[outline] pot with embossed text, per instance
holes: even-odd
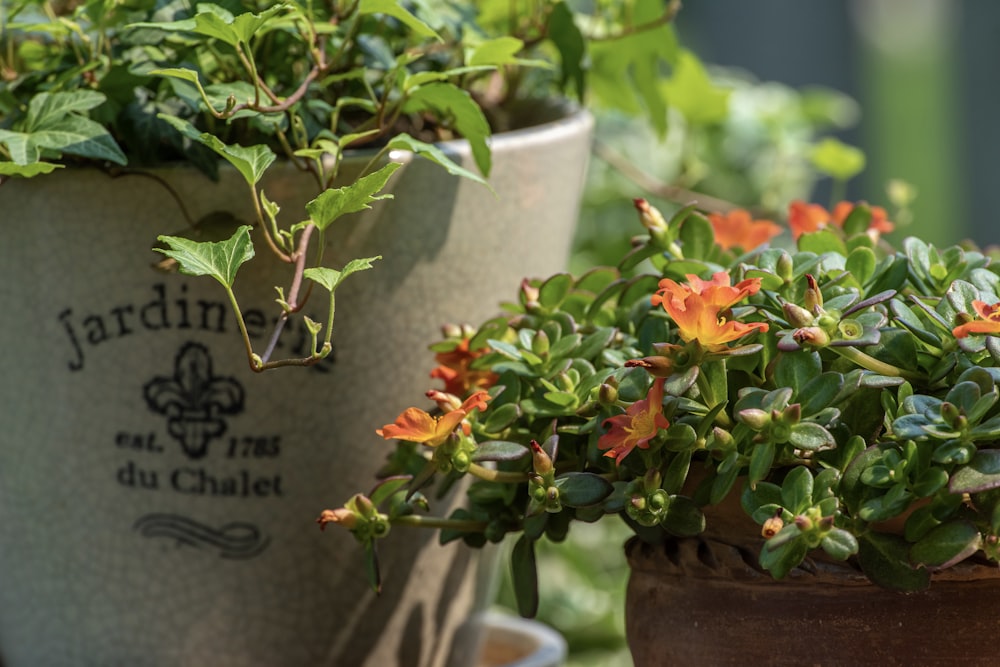
[[[188,166],[111,175],[96,169],[65,169],[41,179],[12,180],[0,186],[0,310],[5,313],[0,338],[7,359],[0,391],[3,419],[0,453],[0,652],[5,665],[442,665],[465,655],[451,648],[452,633],[471,611],[474,557],[456,546],[440,550],[431,534],[398,528],[382,551],[387,593],[371,593],[350,535],[316,529],[318,511],[376,473],[386,455],[372,426],[390,421],[416,393],[435,387],[424,363],[410,363],[410,351],[428,346],[444,323],[488,316],[521,278],[561,269],[568,255],[588,153],[591,119],[584,111],[547,117],[542,124],[493,137],[492,188],[454,177],[427,161],[396,153],[389,158],[405,162],[384,190],[395,197],[340,222],[324,248],[333,266],[355,257],[381,255],[385,259],[338,290],[334,353],[310,370],[251,372],[226,295],[214,282],[163,271],[163,256],[150,251],[158,235],[184,232],[189,220],[209,220],[220,213],[250,220],[245,185],[234,170],[222,170],[218,184]],[[237,276],[248,336],[263,346],[279,313],[273,286],[283,284],[282,266],[254,261]],[[292,211],[314,195],[311,182],[289,166],[265,177],[267,196]],[[276,344],[293,354],[308,354],[309,332],[302,326],[286,328]],[[470,165],[467,143],[440,145],[456,158]],[[364,165],[369,155],[343,164],[344,176]]]

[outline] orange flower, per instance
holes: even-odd
[[[445,392],[461,396],[466,394],[473,389],[484,389],[494,385],[498,378],[497,374],[487,370],[474,370],[470,368],[471,363],[484,353],[480,351],[469,351],[469,339],[465,337],[453,351],[438,353],[435,358],[439,365],[430,373],[430,377],[443,380],[445,384]]]
[[[847,218],[858,204],[846,201],[839,202],[831,213],[819,205],[796,200],[790,203],[788,220],[794,239],[798,239],[802,234],[818,231],[832,224],[838,228],[842,228]],[[894,224],[888,220],[886,211],[883,207],[870,206],[871,218],[867,232],[876,240],[879,234],[888,233],[894,230]]]
[[[659,284],[660,289],[652,297],[652,304],[662,306],[676,324],[681,338],[686,342],[697,341],[705,349],[715,351],[723,349],[727,343],[749,334],[755,330],[768,331],[768,324],[761,322],[744,323],[727,319],[726,314],[731,307],[743,299],[759,291],[761,279],[751,278],[731,287],[729,273],[717,272],[710,281],[705,281],[694,275],[687,275],[688,285],[681,285],[670,279],[662,279]]]
[[[708,217],[713,229],[716,243],[726,251],[736,247],[748,251],[766,243],[772,238],[781,233],[782,228],[770,220],[753,220],[749,212],[743,209],[735,209],[725,214],[711,213]]]
[[[484,410],[490,398],[486,391],[477,391],[462,403],[460,407],[438,416],[433,416],[426,412],[414,407],[407,408],[396,420],[393,424],[388,424],[375,432],[387,440],[394,439],[423,443],[433,448],[445,442],[458,426],[462,425],[465,433],[469,434],[469,425],[463,423],[464,418],[474,409]]]
[[[1000,334],[1000,303],[989,305],[981,301],[975,300],[971,303],[981,319],[972,320],[956,327],[953,330],[953,335],[957,338],[962,338],[966,337],[970,334]]]
[[[827,226],[831,220],[830,213],[823,207],[817,204],[808,203],[800,200],[794,200],[789,206],[788,220],[793,236],[796,240],[803,234],[817,231]]]
[[[877,238],[878,234],[885,233],[891,233],[894,229],[894,224],[888,220],[887,213],[884,208],[876,206],[869,207],[871,215],[871,219],[867,230],[869,234]],[[845,221],[857,205],[850,202],[842,201],[836,205],[831,217],[836,225],[843,227]]]
[[[609,428],[608,432],[599,437],[598,448],[602,450],[609,450],[603,455],[615,458],[618,465],[636,447],[647,450],[650,441],[660,430],[669,427],[669,422],[662,414],[662,404],[665,380],[661,378],[654,381],[645,399],[638,400],[628,407],[625,414],[617,415],[604,420],[603,425]]]

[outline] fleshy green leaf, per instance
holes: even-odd
[[[859,542],[858,561],[865,574],[873,583],[892,590],[910,592],[926,589],[930,584],[930,574],[927,569],[914,567],[909,560],[910,545],[902,537],[885,533],[869,532],[860,537]]]
[[[538,607],[538,589],[537,570],[534,546],[535,542],[526,535],[522,535],[513,548],[510,560],[513,586],[519,612],[523,618],[531,618],[536,615]]]
[[[374,195],[384,188],[390,176],[403,165],[391,161],[377,171],[358,180],[350,185],[334,189],[328,189],[306,205],[307,212],[312,222],[321,230],[325,230],[330,224],[341,216],[370,208],[371,203],[378,200],[392,198],[392,194]]]
[[[527,456],[531,452],[528,448],[519,443],[507,441],[500,441],[495,440],[479,443],[475,451],[472,456],[472,461],[510,461],[519,460]],[[517,409],[516,404],[506,404],[501,408],[512,408]]]
[[[555,485],[560,491],[560,499],[566,505],[572,507],[579,507],[597,504],[606,498],[613,490],[612,483],[596,474],[581,472],[569,472],[555,479]]]
[[[228,289],[232,288],[238,268],[255,255],[250,235],[251,226],[243,225],[238,228],[230,239],[218,242],[198,242],[179,237],[167,236],[159,236],[157,240],[168,245],[169,249],[155,248],[153,249],[177,261],[180,272],[192,276],[211,276]]]
[[[949,483],[949,489],[953,494],[974,493],[981,492],[989,489],[1000,488],[1000,450],[984,449],[976,452],[969,464],[961,467],[954,472]]]
[[[972,555],[982,546],[982,537],[978,529],[972,523],[964,521],[954,521],[937,526],[928,532],[921,540],[914,544],[910,552],[910,558],[915,563],[933,568],[946,568]]]

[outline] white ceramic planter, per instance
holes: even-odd
[[[590,117],[580,114],[495,138],[493,183],[499,198],[474,183],[454,179],[427,161],[413,159],[389,181],[396,199],[334,224],[326,251],[329,266],[381,253],[376,269],[352,277],[338,292],[334,360],[314,370],[286,369],[255,375],[249,371],[232,315],[217,283],[154,271],[156,235],[182,231],[186,224],[175,201],[157,179],[67,169],[43,178],[9,182],[0,187],[0,346],[5,356],[0,390],[0,652],[7,667],[79,665],[439,665],[445,662],[453,628],[470,613],[472,555],[460,546],[439,547],[432,533],[398,528],[381,546],[386,592],[378,598],[366,586],[360,551],[347,531],[319,531],[313,522],[319,511],[366,487],[392,447],[373,433],[431,388],[431,356],[424,352],[445,322],[479,321],[497,312],[497,301],[515,298],[521,278],[559,271],[567,260],[589,148]],[[160,170],[155,174],[183,195],[194,219],[220,209],[250,221],[245,184],[229,171],[217,185],[188,170]],[[246,265],[236,281],[256,344],[262,347],[276,311],[272,285],[287,285],[286,269],[269,260]],[[289,170],[269,176],[264,191],[293,217],[315,193],[310,182]],[[293,349],[305,340],[298,329],[285,331],[281,344]],[[445,145],[461,158],[465,144]]]

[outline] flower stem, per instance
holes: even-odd
[[[450,519],[439,517],[430,517],[411,514],[396,517],[391,520],[394,525],[405,525],[423,528],[440,529],[447,529],[468,532],[484,532],[488,524],[484,521],[454,519]]]
[[[528,474],[524,472],[499,471],[488,468],[472,462],[469,467],[468,472],[476,477],[486,481],[501,483],[520,483],[528,481]]]
[[[893,377],[900,377],[909,381],[925,382],[927,378],[920,374],[909,371],[875,358],[853,347],[828,346],[828,349],[864,368],[883,375]]]

